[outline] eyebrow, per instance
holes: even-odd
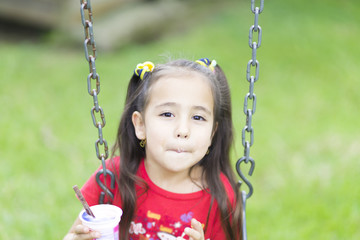
[[[169,107],[178,105],[174,102],[164,102],[166,103],[161,103],[161,104],[154,106],[157,108],[165,107],[169,106]]]
[[[176,107],[178,104],[174,102],[167,102],[165,103],[160,104],[156,106],[155,107],[155,108],[168,107]],[[208,114],[211,115],[212,115],[211,111],[207,108],[203,106],[197,105],[191,107],[194,108],[192,109],[203,111]]]
[[[197,110],[203,111],[209,115],[212,115],[211,111],[208,109],[202,106],[194,106],[193,108]]]

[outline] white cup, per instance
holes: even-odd
[[[82,224],[88,227],[93,230],[95,230],[101,233],[101,237],[97,239],[104,240],[119,240],[119,229],[118,225],[120,221],[123,211],[118,207],[113,205],[105,204],[101,204],[99,205],[95,205],[90,208],[94,214],[95,218],[87,214],[85,210],[82,210],[79,215],[79,217],[82,222]]]

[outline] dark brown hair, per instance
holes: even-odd
[[[213,138],[209,154],[205,155],[199,163],[202,167],[206,185],[213,198],[218,204],[222,224],[227,240],[242,239],[241,232],[241,202],[238,188],[230,161],[230,149],[233,143],[233,130],[230,91],[227,80],[221,68],[217,65],[214,72],[199,64],[188,60],[176,60],[156,66],[153,71],[146,74],[142,81],[138,76],[134,74],[129,82],[125,105],[118,129],[117,139],[113,149],[113,156],[118,150],[120,153],[120,171],[118,183],[119,190],[121,194],[122,206],[125,210],[120,225],[120,240],[125,240],[129,239],[129,231],[130,225],[136,211],[136,206],[137,194],[135,190],[135,184],[144,184],[144,182],[136,176],[137,171],[142,159],[145,158],[145,150],[139,146],[139,141],[135,134],[135,130],[131,119],[134,111],[144,112],[150,93],[150,88],[155,81],[164,76],[170,76],[173,74],[179,74],[187,72],[191,72],[200,74],[209,80],[214,99],[214,123],[217,123],[217,129]],[[223,184],[220,178],[220,173],[223,173],[229,180],[235,196],[235,207],[231,204]]]

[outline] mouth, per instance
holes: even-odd
[[[177,148],[172,148],[169,150],[177,153],[187,153],[190,151],[184,148],[179,147]]]
[[[176,152],[179,153],[186,153],[187,151],[183,149],[177,149]]]

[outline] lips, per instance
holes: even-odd
[[[171,148],[168,150],[178,153],[186,153],[190,151],[186,148],[180,147],[173,147],[175,148]]]
[[[178,153],[182,153],[187,152],[186,150],[179,148],[175,151]]]

